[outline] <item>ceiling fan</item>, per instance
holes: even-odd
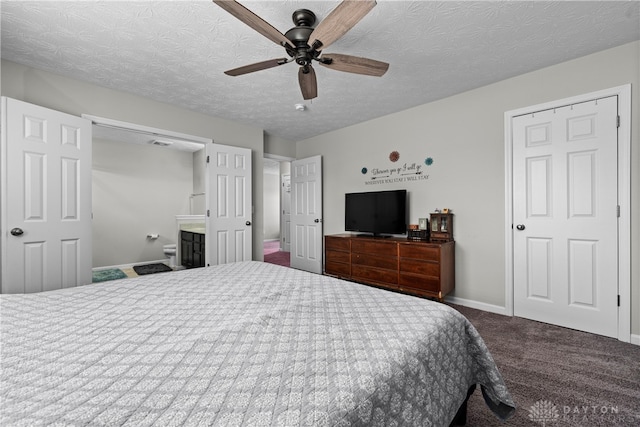
[[[315,72],[312,66],[312,60],[323,66],[334,70],[378,77],[384,75],[389,67],[389,63],[343,54],[324,54],[323,50],[340,38],[361,20],[376,4],[376,0],[344,0],[323,20],[314,28],[316,17],[314,13],[307,9],[296,10],[291,17],[295,26],[283,34],[267,22],[236,1],[232,0],[212,0],[219,6],[267,38],[284,47],[289,57],[277,58],[248,65],[225,71],[226,75],[237,76],[275,67],[294,61],[300,66],[298,78],[303,98],[307,100],[317,97],[317,82]]]

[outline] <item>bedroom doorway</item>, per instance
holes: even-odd
[[[265,153],[263,159],[263,253],[265,262],[286,266],[290,266],[290,216],[291,196],[290,181],[291,161],[296,159]]]
[[[623,87],[506,113],[508,163],[512,163],[512,169],[508,169],[509,182],[507,224],[511,225],[507,235],[507,282],[507,305],[511,302],[512,315],[629,341],[630,337],[629,219],[628,132],[620,123],[629,123],[626,93]]]

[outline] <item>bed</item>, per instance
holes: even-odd
[[[477,331],[460,313],[444,304],[271,264],[251,261],[139,277],[35,294],[0,296],[1,368],[0,399],[0,425],[113,426],[448,426],[464,404],[471,387],[479,384],[490,409],[501,419],[509,418],[515,407],[493,360]]]

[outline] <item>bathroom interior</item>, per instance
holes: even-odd
[[[129,277],[137,275],[136,269],[152,264],[164,264],[173,269],[189,268],[204,265],[204,257],[197,255],[204,251],[205,219],[205,146],[198,143],[184,143],[170,138],[158,138],[132,131],[93,126],[93,166],[92,170],[93,212],[93,271],[119,269]],[[288,218],[290,187],[282,181],[290,175],[290,162],[282,159],[264,159],[264,227],[265,261],[288,265],[287,257],[289,249]]]
[[[136,266],[161,263],[174,268],[182,268],[179,231],[183,229],[197,236],[204,235],[205,191],[204,171],[205,167],[204,145],[197,143],[188,143],[168,138],[154,138],[131,131],[125,131],[93,126],[93,162],[92,166],[93,216],[93,270],[116,268],[123,270],[128,275],[136,275],[131,270]]]

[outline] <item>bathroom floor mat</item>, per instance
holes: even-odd
[[[94,283],[107,281],[125,278],[127,277],[126,273],[119,269],[107,269],[103,270],[93,271],[93,275],[92,282]]]
[[[153,263],[155,264],[139,265],[133,267],[134,271],[139,275],[143,275],[150,274],[165,272],[174,271],[170,267],[164,264],[160,263]]]

